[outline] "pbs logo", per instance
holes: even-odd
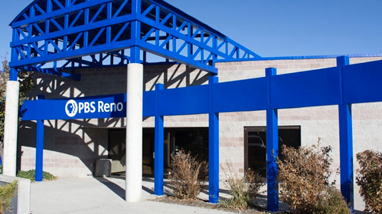
[[[65,107],[65,111],[67,115],[67,116],[72,117],[73,117],[77,114],[78,110],[78,106],[76,102],[77,101],[71,100],[70,100],[66,103]]]

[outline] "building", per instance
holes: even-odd
[[[122,161],[124,154],[120,156],[113,153],[118,153],[125,148],[114,148],[124,144],[126,122],[124,118],[116,119],[91,119],[68,121],[45,121],[46,130],[45,135],[44,160],[44,170],[51,172],[61,177],[81,177],[93,175],[95,161],[100,158],[114,158]],[[279,110],[279,124],[288,139],[287,144],[299,146],[305,146],[315,144],[320,137],[322,145],[329,145],[333,146],[334,169],[339,168],[339,137],[338,110],[336,106],[319,107]],[[126,76],[125,67],[119,68],[79,69],[75,71],[82,75],[81,81],[74,80],[36,73],[36,89],[29,94],[32,99],[36,99],[38,95],[45,95],[45,99],[51,99],[92,96],[124,93],[126,86]],[[251,145],[251,138],[257,138],[265,142],[266,138],[264,134],[266,124],[265,111],[226,113],[220,114],[220,165],[231,162],[238,173],[244,172],[246,165],[253,161],[261,161],[265,170],[265,149],[263,149],[261,160],[249,160],[246,151],[251,152],[254,147],[265,148],[256,141]],[[280,74],[332,67],[336,66],[336,58],[319,58],[317,59],[290,59],[218,63],[219,75],[219,82],[233,81],[265,76],[265,68],[274,66]],[[182,141],[191,141],[199,149],[204,151],[198,153],[205,154],[208,147],[208,115],[176,116],[167,116],[164,120],[166,130],[165,137],[166,148],[165,157],[166,165],[169,161],[169,154],[177,148],[187,147]],[[208,84],[208,74],[182,65],[156,65],[145,67],[144,74],[145,90],[153,90],[156,83],[163,83],[166,88],[174,88]],[[353,109],[353,116],[355,153],[368,149],[381,150],[379,129],[382,124],[378,114],[382,107],[378,102],[374,104],[355,105]],[[21,143],[20,157],[22,170],[35,169],[35,122],[24,121],[18,137]],[[143,166],[145,174],[153,174],[153,154],[154,122],[153,118],[144,118],[144,158],[147,163]],[[350,59],[351,63],[357,63],[380,60],[382,57],[357,57]],[[191,139],[186,138],[185,135],[191,135]]]
[[[11,82],[15,82],[15,71],[22,69],[35,71],[36,88],[29,94],[30,100],[53,100],[60,99],[67,105],[62,109],[34,104],[33,114],[50,115],[60,114],[76,107],[67,104],[75,98],[109,95],[126,93],[129,72],[125,72],[127,64],[145,64],[143,70],[143,91],[154,91],[157,83],[162,83],[165,89],[186,88],[211,85],[211,76],[218,76],[220,83],[230,83],[241,80],[266,77],[266,69],[276,67],[278,75],[336,67],[338,62],[337,56],[274,58],[262,58],[204,24],[160,0],[108,1],[34,1],[10,24],[14,30],[14,39],[11,44],[13,51],[11,62]],[[60,177],[81,177],[93,175],[96,161],[102,158],[112,158],[112,173],[121,173],[125,172],[129,147],[142,144],[142,156],[135,154],[142,161],[142,174],[154,176],[154,149],[157,117],[143,117],[143,133],[127,143],[129,136],[125,131],[130,121],[117,114],[125,108],[121,102],[113,100],[109,103],[99,102],[78,104],[76,113],[88,113],[96,110],[111,113],[109,118],[92,117],[77,119],[70,112],[63,118],[74,117],[69,120],[45,119],[26,119],[30,111],[24,114],[22,123],[18,133],[17,156],[20,170],[38,169],[48,171]],[[180,149],[189,150],[203,159],[208,159],[219,173],[219,167],[231,162],[236,173],[242,173],[249,167],[254,168],[266,177],[267,113],[268,109],[245,111],[221,111],[217,124],[211,117],[217,112],[177,114],[177,109],[170,108],[171,113],[158,116],[164,117],[163,148],[163,163],[165,168],[169,166],[170,155]],[[326,105],[318,104],[303,108],[292,107],[278,110],[279,137],[268,140],[274,145],[305,146],[315,144],[319,137],[322,145],[333,146],[334,171],[340,166],[340,114],[337,101]],[[382,137],[379,131],[382,121],[382,105],[378,103],[366,104],[354,104],[352,108],[354,153],[369,149],[382,151],[380,141]],[[192,106],[203,106],[197,96],[169,96],[172,104],[179,102],[194,102]],[[382,56],[352,56],[349,64],[381,60]],[[241,101],[237,106],[246,105],[245,95],[250,99],[265,92],[242,90]],[[147,51],[169,59],[159,63],[146,63]],[[135,131],[126,132],[135,135],[141,121],[140,111],[128,113],[127,118],[137,116]],[[127,174],[141,181],[140,170],[127,170]],[[294,91],[285,91],[281,96],[284,101],[294,96]],[[211,159],[211,135],[218,146]],[[224,177],[224,169],[210,181],[210,185]],[[209,188],[214,194],[218,194],[218,184]],[[143,107],[153,109],[156,103],[145,103]],[[311,97],[308,102],[315,103],[322,98]],[[139,169],[141,165],[138,161],[131,165]],[[134,98],[127,94],[127,103]],[[382,101],[378,95],[372,101]],[[211,123],[216,129],[211,134]],[[133,183],[140,188],[139,182],[127,181]],[[140,27],[138,32],[131,26]],[[121,17],[129,18],[127,23]],[[224,51],[219,48],[227,46]],[[44,131],[38,132],[40,126]],[[325,86],[330,83],[321,83]]]
[[[126,120],[122,117],[113,119],[97,119],[45,121],[44,169],[60,177],[78,177],[91,176],[94,172],[96,160],[102,158],[113,158],[113,173],[124,171],[125,155],[124,149]],[[220,153],[219,157],[220,165],[224,167],[226,163],[231,162],[237,173],[243,173],[247,167],[257,168],[264,177],[266,172],[266,152],[265,148],[266,140],[266,111],[252,111],[248,112],[222,113],[219,116],[220,124],[219,141]],[[317,143],[318,137],[322,146],[329,145],[333,147],[333,172],[340,167],[339,133],[338,110],[337,106],[318,107],[302,108],[279,110],[279,127],[280,143],[292,146],[308,146]],[[82,76],[81,82],[49,75],[43,75],[36,73],[36,89],[29,94],[33,99],[42,94],[47,99],[76,97],[123,93],[126,87],[126,76],[125,67],[109,69],[77,69],[78,73]],[[181,148],[189,149],[194,153],[208,158],[208,114],[183,116],[168,116],[164,117],[165,131],[165,146],[164,161],[165,167],[169,166],[170,154]],[[264,76],[266,67],[276,67],[279,74],[312,70],[336,66],[336,58],[324,58],[310,59],[288,59],[218,63],[220,82],[240,80]],[[381,111],[382,106],[379,102],[370,104],[358,104],[353,106],[354,154],[369,149],[381,151],[379,129],[382,124]],[[182,65],[155,65],[145,67],[144,85],[146,90],[154,90],[156,82],[163,83],[166,88],[184,87],[208,83],[208,74]],[[21,170],[35,169],[35,142],[36,128],[36,123],[31,121],[24,121],[19,133]],[[143,171],[145,175],[153,176],[154,157],[154,118],[144,118],[143,159]],[[350,59],[351,64],[380,60],[382,57],[355,57]],[[224,171],[220,170],[220,178],[225,179]]]

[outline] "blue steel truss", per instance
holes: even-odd
[[[220,60],[229,61],[236,61],[252,59],[260,59],[261,57],[205,24],[186,14],[180,10],[161,0],[35,0],[16,17],[11,24],[13,31],[13,36],[11,44],[12,53],[10,66],[18,70],[23,69],[77,78],[73,73],[74,68],[81,67],[122,66],[130,62],[147,63],[147,53],[149,53],[163,57],[165,62],[179,62],[213,73],[218,73],[214,63]]]

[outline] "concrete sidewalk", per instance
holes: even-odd
[[[148,201],[156,197],[153,193],[154,182],[152,178],[143,178],[142,196],[142,201],[138,203],[128,203],[124,200],[125,194],[124,188],[125,184],[125,177],[120,177],[100,178],[89,177],[85,178],[61,178],[55,181],[36,182],[31,184],[31,213],[34,214],[123,214],[127,213],[138,214],[160,213],[172,214],[176,214],[180,213],[185,214],[206,213],[211,214],[227,214],[232,213],[218,210],[188,206],[179,205],[160,202]],[[360,214],[364,213],[359,210],[363,210],[363,203],[361,198],[356,198],[355,203],[357,209],[355,213]],[[204,200],[208,200],[208,195],[205,190],[198,197]],[[228,197],[224,190],[221,190],[220,197]],[[285,204],[280,204],[280,209],[286,209]],[[165,187],[164,192],[170,192],[171,190]],[[266,206],[266,201],[264,200],[262,205]]]
[[[187,206],[148,201],[148,200],[157,197],[153,195],[153,180],[148,178],[144,178],[142,191],[143,195],[142,201],[138,203],[127,203],[124,199],[125,195],[124,188],[125,182],[124,177],[98,178],[89,177],[87,178],[64,178],[53,181],[48,181],[32,183],[31,188],[31,213],[36,214],[113,214],[132,213],[136,214],[161,213],[176,214],[180,213],[185,214],[205,213],[214,214],[230,213],[223,211]]]

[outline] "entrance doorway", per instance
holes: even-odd
[[[192,156],[197,156],[198,161],[208,161],[208,128],[164,128],[164,162],[165,176],[170,168],[171,159],[171,155],[182,150],[186,152],[191,152]],[[112,161],[112,167],[111,172],[115,174],[123,174],[125,171],[126,145],[126,129],[109,129],[109,157]],[[142,167],[143,175],[148,176],[154,176],[154,128],[143,128],[143,146],[142,150],[143,156],[143,163]]]

